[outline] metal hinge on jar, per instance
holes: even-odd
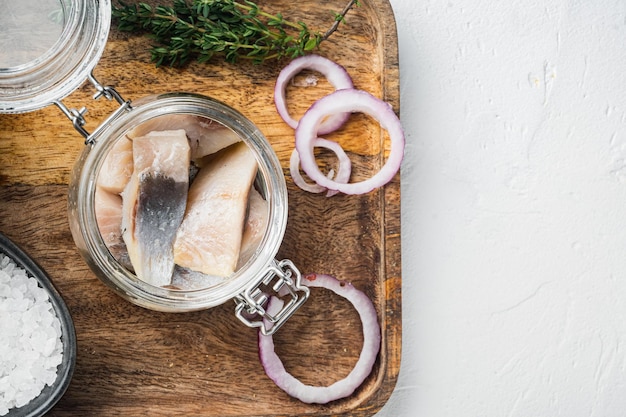
[[[274,260],[268,268],[267,272],[259,277],[259,279],[234,299],[236,304],[235,312],[237,317],[246,325],[254,328],[258,327],[263,335],[272,335],[286,322],[309,297],[310,291],[308,287],[301,285],[301,273],[289,259],[278,262]],[[274,314],[269,314],[266,308],[271,296],[278,296],[284,303],[282,309]]]
[[[110,121],[115,119],[122,113],[132,110],[131,104],[131,100],[124,100],[120,94],[112,87],[102,85],[91,73],[88,78],[97,91],[92,98],[97,101],[100,97],[104,97],[108,100],[115,100],[120,106],[103,122],[99,125],[93,133],[89,133],[84,127],[86,121],[84,116],[87,112],[87,108],[83,107],[80,109],[70,109],[59,100],[55,100],[54,103],[68,118],[72,123],[74,127],[85,139],[85,144],[92,145],[93,141],[92,139],[99,130],[107,125]]]

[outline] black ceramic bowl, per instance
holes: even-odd
[[[0,251],[10,258],[31,276],[38,280],[40,286],[48,292],[50,300],[61,325],[63,349],[63,356],[61,364],[57,367],[57,377],[53,385],[45,387],[39,395],[27,404],[19,408],[13,408],[9,410],[8,417],[27,417],[42,416],[54,406],[64,394],[70,383],[74,370],[76,358],[76,338],[73,320],[65,303],[42,268],[34,261],[20,248],[4,235],[0,233]]]

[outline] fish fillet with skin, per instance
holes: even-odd
[[[125,244],[122,237],[122,199],[120,195],[109,192],[98,186],[95,191],[94,202],[97,226],[104,242],[112,255],[121,263],[127,266],[129,261]]]
[[[241,244],[248,197],[258,167],[255,157],[245,143],[240,142],[221,151],[211,163],[200,170],[189,190],[188,204],[184,219],[178,232],[174,246],[175,264],[209,275],[225,277],[231,275],[235,270],[239,256]]]
[[[269,215],[269,206],[267,202],[256,189],[252,188],[250,192],[248,203],[247,216],[245,221],[240,254],[237,267],[238,269],[242,266],[253,256],[262,240],[266,228]]]
[[[98,176],[97,182],[98,186],[107,191],[117,194],[121,193],[128,182],[133,171],[133,159],[132,142],[126,137],[122,137],[114,144],[105,158],[103,165]]]
[[[223,282],[223,277],[220,277],[204,274],[200,272],[181,267],[177,265],[174,270],[171,286],[173,289],[186,290],[184,291],[203,289],[216,285]]]
[[[156,286],[170,285],[174,267],[173,242],[184,215],[189,185],[189,164],[190,148],[184,130],[152,132],[133,139],[133,151],[134,171],[123,193],[123,217],[122,225],[123,235],[133,267],[138,278]]]
[[[191,159],[195,161],[205,156],[212,154],[241,140],[237,134],[230,129],[219,123],[210,119],[198,116],[186,114],[171,114],[157,117],[149,120],[141,124],[127,134],[132,139],[136,137],[142,136],[151,131],[173,130],[184,129],[187,135],[189,141],[191,152]]]

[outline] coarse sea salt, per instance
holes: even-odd
[[[0,416],[7,415],[10,409],[22,407],[38,396],[47,385],[52,385],[57,377],[57,367],[62,361],[63,350],[61,325],[46,290],[40,287],[36,279],[28,276],[25,270],[4,254],[0,252]]]

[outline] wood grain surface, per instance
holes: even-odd
[[[83,139],[55,106],[22,115],[0,115],[0,230],[26,250],[46,270],[69,307],[75,323],[78,345],[77,368],[68,391],[49,415],[56,416],[349,416],[371,416],[383,406],[394,388],[400,366],[401,324],[400,189],[399,174],[386,187],[361,196],[307,194],[293,185],[287,164],[293,147],[293,131],[278,117],[273,104],[273,84],[285,61],[257,66],[245,63],[233,65],[217,60],[201,65],[194,63],[182,69],[156,68],[149,60],[150,39],[119,33],[113,25],[107,47],[94,73],[101,83],[114,86],[126,98],[135,99],[158,92],[187,91],[210,95],[239,110],[254,122],[268,138],[281,161],[289,190],[289,221],[278,259],[290,258],[304,272],[328,273],[349,281],[370,296],[376,306],[382,330],[382,348],[372,374],[352,396],[326,405],[308,405],[287,396],[268,379],[259,363],[256,332],[240,323],[234,315],[234,302],[205,311],[179,314],[154,312],[130,304],[105,287],[88,268],[73,244],[67,220],[67,187],[73,165],[83,147]],[[348,302],[325,290],[313,289],[311,299],[275,336],[277,350],[287,369],[308,384],[327,385],[348,374],[358,358],[362,340],[359,317]],[[394,15],[387,0],[361,0],[361,6],[351,11],[340,28],[318,52],[344,66],[353,77],[355,86],[387,101],[399,113],[398,52]],[[371,175],[384,163],[390,145],[385,133],[373,119],[355,114],[343,129],[326,137],[339,142],[353,160],[353,181]],[[308,1],[266,0],[257,4],[323,31],[334,21],[332,12],[343,9],[344,0]],[[112,103],[92,100],[93,88],[86,84],[63,101],[69,107],[89,107],[87,130],[93,130],[116,106]],[[316,87],[289,86],[290,109],[296,116],[333,88],[321,76]]]

